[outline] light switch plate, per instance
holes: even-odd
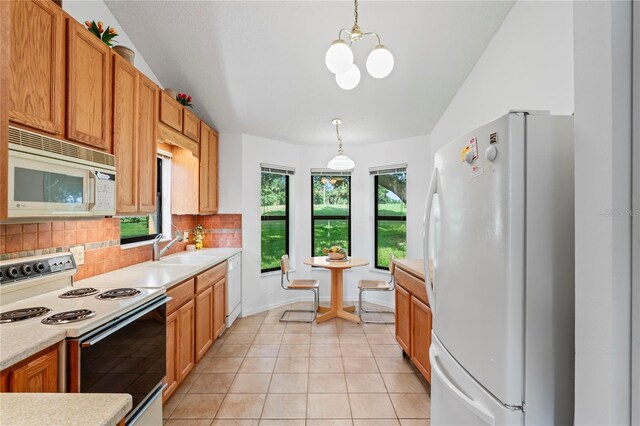
[[[188,241],[189,239],[189,231],[183,231],[183,241]]]
[[[74,256],[75,261],[77,266],[85,264],[84,263],[84,258],[85,250],[84,245],[76,245],[78,246],[74,246],[70,247],[70,251]]]

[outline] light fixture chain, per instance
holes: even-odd
[[[358,23],[358,0],[354,0],[354,12],[355,24],[357,27]]]
[[[336,123],[336,133],[339,146],[338,152],[341,154],[343,153],[342,143],[342,139],[339,132],[339,125],[340,124]]]

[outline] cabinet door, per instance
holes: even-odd
[[[117,185],[117,205],[116,209],[118,213],[136,213],[138,209],[138,169],[141,165],[138,156],[138,119],[138,71],[117,54],[114,58],[113,113],[113,133],[114,153],[116,157]]]
[[[395,327],[396,333],[396,339],[406,354],[410,355],[411,333],[411,296],[408,292],[398,285],[397,285],[395,290],[396,308],[396,323]]]
[[[167,316],[166,325],[166,374],[164,382],[167,385],[163,392],[163,400],[166,401],[173,393],[178,385],[177,376],[178,341],[179,337],[178,328],[178,311],[176,311]]]
[[[224,331],[226,327],[226,279],[222,279],[214,285],[214,316],[213,320],[214,336],[216,338],[221,335]]]
[[[218,209],[218,137],[217,133],[203,123],[201,127],[200,184],[200,195],[199,199],[200,213],[216,213]]]
[[[56,349],[46,354],[13,371],[10,376],[9,381],[10,392],[29,392],[27,393],[57,392],[58,386],[58,354]]]
[[[411,351],[410,355],[413,362],[427,380],[430,382],[430,371],[429,350],[431,343],[432,315],[431,310],[428,306],[414,297],[411,297]]]
[[[64,109],[65,105],[64,80],[65,71],[64,56],[64,15],[61,9],[51,1],[14,1],[10,2],[11,14],[10,29],[11,45],[9,50],[11,72],[9,98],[9,112],[10,120],[35,129],[61,136],[64,135]]]
[[[183,215],[187,214],[192,215],[198,214],[199,210],[199,159],[189,151],[183,148],[176,147],[173,152],[171,179],[172,179],[171,206],[172,214]]]
[[[206,290],[196,296],[195,301],[195,358],[196,362],[200,360],[211,346],[214,338],[213,335],[214,331],[213,322],[213,311],[214,307],[213,302],[213,289],[210,285]]]
[[[159,90],[156,84],[143,75],[139,73],[138,100],[138,151],[138,212],[143,213],[152,213],[156,211],[157,175],[157,161],[156,148],[158,113],[158,98]]]
[[[182,112],[183,106],[164,92],[162,92],[160,102],[160,121],[170,127],[179,132],[182,132]]]
[[[196,115],[191,112],[186,109],[188,108],[183,108],[183,124],[182,133],[189,138],[197,142],[201,141],[200,140],[200,120]]]
[[[179,331],[178,350],[177,379],[179,385],[193,368],[195,363],[194,354],[194,324],[195,316],[194,301],[192,299],[178,310],[178,325]]]
[[[68,23],[67,76],[67,137],[74,141],[82,143],[101,150],[111,151],[109,118],[110,114],[110,75],[109,71],[110,57],[112,53],[108,46],[91,33],[83,26],[69,18]]]

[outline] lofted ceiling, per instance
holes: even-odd
[[[330,119],[337,117],[343,118],[342,132],[345,144],[368,144],[430,133],[442,114],[513,5],[513,1],[359,1],[359,22],[363,31],[376,31],[394,55],[396,67],[386,79],[376,80],[366,73],[365,60],[375,42],[366,39],[352,46],[362,76],[359,86],[350,91],[341,90],[323,62],[326,49],[336,37],[339,29],[353,25],[353,3],[348,1],[139,1],[106,0],[107,5],[163,85],[193,95],[194,111],[221,132],[248,134],[301,144],[335,144],[335,131]]]

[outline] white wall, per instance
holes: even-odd
[[[124,30],[102,0],[63,0],[63,9],[78,21],[84,25],[84,21],[102,21],[105,26],[115,27],[119,34],[116,40],[118,45],[122,45],[131,48],[135,53],[135,66],[149,78],[162,87],[159,81],[140,53],[126,34]]]
[[[631,3],[626,1],[612,2],[577,2],[574,9],[575,56],[575,99],[576,247],[576,293],[575,424],[609,425],[630,424],[630,373],[631,219],[631,43]]]
[[[264,163],[295,167],[297,173],[290,179],[291,223],[290,258],[296,275],[315,277],[321,281],[321,298],[329,299],[330,277],[327,270],[313,270],[302,262],[311,255],[311,199],[310,168],[325,168],[327,161],[335,155],[335,145],[319,146],[298,145],[247,135],[231,135],[221,134],[220,139],[220,207],[222,213],[242,213],[243,239],[243,315],[254,313],[301,298],[310,299],[310,295],[303,292],[287,292],[281,289],[279,273],[260,274],[260,164]],[[346,153],[357,163],[352,180],[352,255],[373,260],[372,179],[369,175],[369,167],[407,163],[407,258],[422,258],[422,219],[426,200],[424,192],[432,169],[429,158],[429,136],[420,136],[379,144],[363,146],[346,146]],[[345,299],[357,300],[357,280],[365,277],[387,279],[390,275],[364,267],[345,273]],[[394,299],[392,294],[383,294],[369,298],[393,307]]]
[[[554,114],[573,114],[573,6],[571,2],[524,1],[520,0],[513,7],[463,84],[441,117],[431,134],[433,153],[448,142],[515,109],[549,110]]]
[[[242,134],[219,134],[219,208],[218,212],[221,214],[242,213]]]

